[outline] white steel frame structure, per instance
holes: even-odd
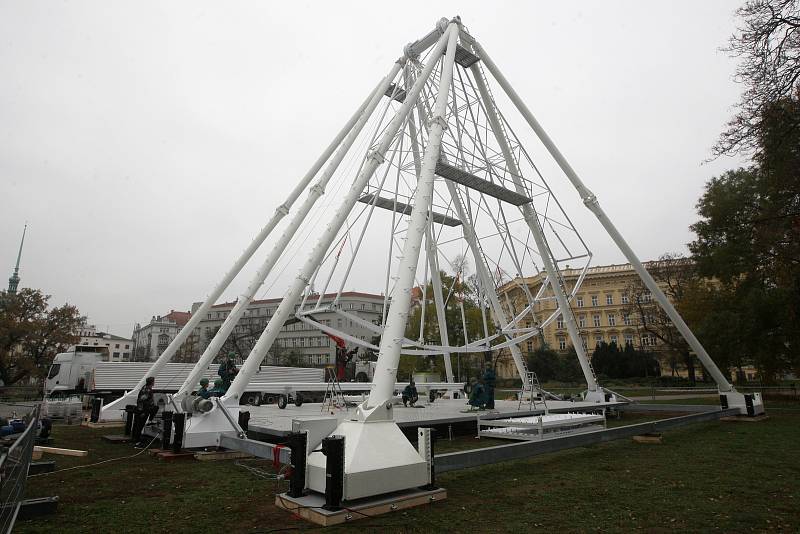
[[[431,473],[426,462],[402,434],[394,422],[392,400],[401,355],[444,357],[447,380],[454,380],[449,355],[509,349],[523,383],[528,380],[528,370],[518,346],[562,315],[587,383],[586,400],[602,402],[607,394],[596,380],[570,305],[590,264],[592,253],[552,192],[532,153],[498,107],[489,82],[493,79],[646,284],[712,376],[730,406],[744,410],[745,398],[733,389],[588,190],[485,51],[458,19],[441,19],[432,32],[408,46],[265,227],[147,374],[157,374],[205,313],[304,192],[308,196],[294,214],[189,377],[173,400],[175,408],[192,414],[183,439],[186,447],[218,445],[222,434],[242,434],[235,417],[241,397],[286,321],[293,319],[342,338],[349,343],[379,352],[370,396],[358,407],[356,419],[342,422],[333,434],[345,436],[345,500],[425,485]],[[300,251],[308,253],[298,273],[289,283],[281,301],[224,397],[201,407],[190,397],[202,371],[211,362],[261,286]],[[318,300],[307,298],[315,292],[336,288],[339,295],[363,262],[374,264],[379,265],[386,297],[383,324],[372,324],[338,305],[338,297],[324,309],[367,328],[381,338],[378,346],[314,319]],[[480,339],[467,340],[463,305],[459,306],[465,333],[464,343],[452,344],[446,318],[447,302],[439,270],[451,268],[466,255],[473,265],[484,330]],[[426,288],[430,278],[438,334],[436,343],[423,335],[427,294],[423,300],[418,340],[407,337],[413,287]],[[497,296],[500,283],[545,271],[547,281],[535,295],[524,285],[525,309],[515,310]],[[319,452],[308,454],[308,488],[325,491],[325,457]],[[583,273],[573,287],[566,287],[559,271],[567,262],[580,265]],[[554,298],[559,308],[539,322],[534,312],[539,301]],[[138,388],[105,411],[118,410],[132,400]],[[308,238],[315,242],[311,249],[302,246]]]

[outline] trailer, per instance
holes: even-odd
[[[105,404],[132,390],[151,368],[151,362],[118,362],[102,361],[108,357],[106,348],[78,346],[71,351],[57,354],[49,370],[45,384],[45,397],[49,399],[59,398],[77,394],[85,394],[102,398]],[[312,390],[324,390],[324,369],[275,366],[260,366],[254,378],[240,399],[242,405],[259,405],[265,401],[277,401],[276,395],[266,395],[275,391],[271,383],[306,383],[314,386]],[[178,391],[194,367],[195,363],[169,363],[155,378],[154,390],[160,394],[172,394]],[[201,376],[212,382],[219,377],[216,365],[207,365]]]

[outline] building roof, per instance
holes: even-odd
[[[184,326],[189,320],[191,316],[191,312],[183,312],[172,310],[169,314],[165,315],[164,318],[169,319],[175,322],[179,326]]]
[[[362,292],[352,291],[347,292],[342,292],[340,297],[361,297],[379,299],[383,299],[384,295],[379,295]],[[284,299],[280,298],[271,298],[273,299],[253,300],[250,305],[271,304],[278,304]],[[309,296],[307,300],[310,301],[315,301],[321,298],[324,299],[332,299],[336,297],[337,293],[327,293],[321,296],[318,294]],[[230,307],[234,306],[236,302],[228,302],[216,304],[211,308],[217,308]]]

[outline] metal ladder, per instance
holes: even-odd
[[[546,393],[542,389],[536,372],[529,370],[525,361],[523,359],[523,366],[527,381],[523,381],[519,394],[518,405],[518,411],[520,410],[526,392],[529,396],[529,411],[532,411],[536,406],[536,402],[534,398],[534,393],[537,392],[541,395],[541,401],[544,406],[545,413],[549,413],[549,409],[546,402]]]
[[[334,369],[330,367],[326,369],[327,377],[327,385],[321,409],[321,411],[337,409],[344,407],[346,411],[348,409],[346,401],[335,371]]]

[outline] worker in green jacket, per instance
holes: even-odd
[[[208,378],[202,378],[200,381],[200,388],[197,393],[197,397],[198,396],[204,399],[208,399],[210,395],[210,392],[208,388],[209,382]]]
[[[220,397],[224,395],[226,391],[223,380],[220,378],[214,380],[214,387],[208,393],[208,397]]]
[[[473,385],[468,403],[472,406],[476,408],[481,409],[485,408],[487,402],[486,391],[482,379]]]

